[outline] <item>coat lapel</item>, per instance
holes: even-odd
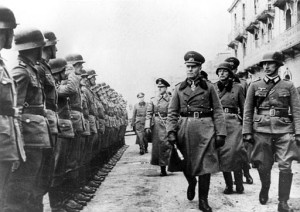
[[[196,96],[200,95],[200,94],[204,93],[203,89],[199,86],[196,86],[196,88],[194,92],[191,92],[190,96],[188,100],[189,101]]]

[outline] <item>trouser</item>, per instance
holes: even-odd
[[[46,164],[42,164],[45,162],[43,153],[44,149],[36,148],[26,148],[25,146],[26,158],[27,158],[26,162],[21,162],[20,167],[16,171],[12,173],[8,181],[7,185],[7,189],[6,196],[4,200],[4,211],[23,212],[43,212],[43,205],[42,198],[40,198],[40,194],[43,193],[40,186],[43,167]]]
[[[13,161],[1,161],[0,164],[0,211],[2,211],[3,207],[3,203],[5,191],[7,184],[7,182],[9,178],[11,173],[11,169],[12,167]]]

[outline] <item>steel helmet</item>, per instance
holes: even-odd
[[[45,42],[46,42],[45,46],[51,46],[56,45],[58,40],[57,39],[54,33],[50,31],[44,31],[43,34],[45,38]]]
[[[264,62],[276,62],[278,65],[283,66],[284,56],[281,52],[270,52],[268,53],[267,53],[263,55],[263,59],[259,62],[259,65],[262,66]]]
[[[229,74],[229,75],[233,75],[232,69],[232,65],[231,64],[227,62],[224,62],[220,64],[219,65],[216,70],[216,74],[218,75],[218,70],[220,69],[224,69],[228,70]]]
[[[94,76],[98,76],[95,71],[94,69],[87,69],[88,79],[92,78]]]
[[[15,35],[14,39],[15,45],[15,49],[19,51],[37,48],[42,47],[46,44],[45,43],[43,35],[41,31],[35,28],[25,28],[27,29],[22,29],[16,32]]]
[[[62,58],[55,58],[57,59],[52,59],[49,61],[49,65],[51,69],[52,74],[60,73],[61,72],[65,70],[65,67],[67,64],[66,60]]]
[[[16,28],[17,24],[16,23],[15,17],[12,11],[8,8],[4,6],[0,5],[0,29],[12,29]]]
[[[66,61],[71,64],[74,65],[77,63],[85,63],[85,61],[83,59],[82,55],[76,53],[74,54],[70,54],[65,57]]]
[[[236,57],[230,57],[226,59],[225,58],[225,62],[227,62],[232,65],[232,69],[235,69],[239,66],[240,62]]]

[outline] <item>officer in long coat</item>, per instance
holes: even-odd
[[[187,199],[192,200],[195,195],[195,187],[197,183],[195,176],[199,176],[199,209],[203,211],[213,211],[207,201],[210,183],[210,179],[211,173],[219,172],[219,161],[217,149],[224,145],[226,134],[226,129],[224,113],[216,91],[212,84],[201,79],[199,72],[201,71],[202,64],[205,62],[205,58],[200,54],[191,50],[185,54],[184,58],[186,66],[187,78],[186,80],[176,85],[168,110],[167,126],[168,140],[172,143],[176,143],[184,158],[184,174],[189,184],[187,191]]]
[[[148,105],[146,116],[145,129],[147,134],[151,134],[152,144],[151,165],[158,165],[161,167],[161,171],[160,176],[167,176],[166,167],[168,165],[170,154],[171,147],[167,139],[166,126],[166,121],[168,112],[168,108],[171,97],[167,93],[167,88],[171,85],[165,80],[159,77],[156,81],[159,93],[157,97],[152,97]]]
[[[43,211],[43,199],[39,198],[40,190],[40,184],[42,181],[40,173],[43,169],[45,159],[43,154],[44,150],[51,147],[49,127],[45,117],[43,89],[39,78],[38,71],[35,67],[36,63],[41,57],[42,48],[45,44],[43,35],[40,30],[32,28],[27,28],[17,32],[14,39],[16,48],[19,52],[18,60],[18,64],[11,72],[12,75],[17,84],[17,106],[21,112],[21,127],[24,140],[27,161],[20,164],[20,167],[14,172],[9,180],[7,192],[7,197],[5,201],[4,211]]]
[[[0,198],[0,208],[3,208],[2,202],[4,198],[3,193],[11,172],[14,163],[14,169],[18,168],[20,161],[25,161],[25,153],[23,147],[23,142],[17,118],[19,116],[18,111],[16,107],[17,101],[16,92],[13,80],[7,70],[1,55],[0,56],[0,130]],[[12,44],[14,28],[16,27],[16,23],[15,18],[13,12],[8,8],[0,5],[0,52],[2,48],[6,49],[10,49]]]
[[[136,143],[139,144],[140,148],[140,154],[143,155],[143,154],[148,152],[148,140],[145,134],[145,130],[144,132],[145,127],[146,113],[148,103],[145,102],[144,99],[145,94],[141,92],[137,94],[137,98],[139,99],[139,103],[135,104],[134,106],[132,120],[131,124],[133,128],[136,133],[137,137],[136,138]]]
[[[282,80],[278,74],[278,70],[283,64],[283,54],[278,52],[265,53],[260,63],[263,68],[266,75],[263,79],[259,79],[251,83],[247,95],[245,105],[243,125],[243,133],[245,141],[253,143],[253,150],[251,158],[258,170],[262,186],[259,195],[259,200],[262,205],[266,204],[268,200],[268,196],[271,180],[271,171],[274,161],[278,162],[279,174],[278,211],[283,212],[290,212],[294,210],[287,204],[289,197],[293,176],[291,168],[292,160],[299,159],[299,154],[296,144],[300,147],[300,102],[298,93],[295,87],[291,81]],[[295,139],[292,138],[295,133]]]
[[[247,162],[247,153],[243,143],[242,134],[242,118],[244,107],[245,95],[244,97],[243,89],[240,83],[237,83],[232,80],[233,73],[231,70],[231,65],[227,62],[219,64],[216,73],[219,77],[219,81],[214,84],[221,102],[225,115],[227,134],[226,138],[225,145],[219,149],[220,168],[223,173],[226,185],[224,192],[224,194],[233,194],[233,182],[231,172],[232,170],[234,173],[236,188],[236,192],[241,194],[244,191],[242,175],[242,166],[245,160]]]

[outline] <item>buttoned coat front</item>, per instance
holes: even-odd
[[[226,129],[224,113],[216,91],[213,85],[208,82],[205,83],[207,88],[203,88],[198,85],[193,92],[190,86],[186,81],[176,85],[168,110],[167,127],[167,134],[173,132],[177,133],[177,145],[184,157],[185,161],[185,172],[190,175],[197,176],[220,171],[219,170],[219,160],[217,151],[215,148],[215,135],[221,135],[226,136]],[[180,113],[185,113],[191,111],[212,111],[212,117],[192,118],[194,117],[180,117]]]
[[[132,120],[132,126],[135,126],[137,136],[136,140],[136,144],[142,144],[145,142],[142,140],[146,139],[144,130],[145,128],[146,112],[148,103],[144,102],[145,103],[138,103],[134,105]]]

